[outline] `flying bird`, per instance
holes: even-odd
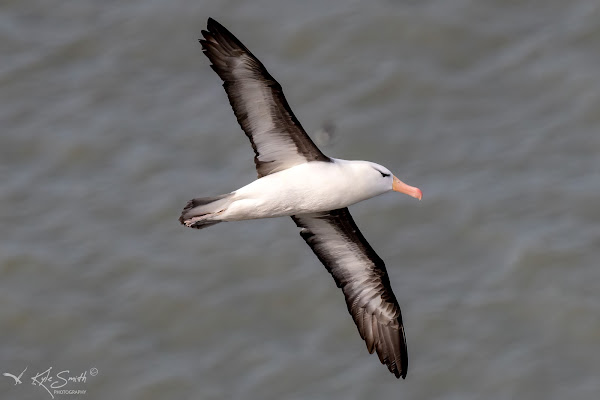
[[[421,200],[422,190],[404,183],[383,166],[368,161],[349,161],[325,156],[308,136],[286,101],[281,87],[260,61],[230,31],[209,17],[206,30],[202,30],[203,37],[199,41],[214,70],[221,79],[230,103],[239,124],[249,139],[255,154],[254,160],[258,176],[256,180],[233,192],[214,197],[202,197],[189,200],[178,220],[187,227],[202,229],[221,222],[285,216],[290,216],[300,229],[300,234],[343,291],[348,309],[369,352],[376,352],[381,362],[397,377],[406,377],[408,362],[406,342],[400,307],[392,290],[385,265],[360,232],[347,207],[356,203],[390,191],[404,193]]]

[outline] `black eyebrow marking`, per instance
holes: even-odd
[[[385,173],[383,172],[378,169],[374,168],[377,171],[383,176],[381,177],[389,177],[390,175],[391,174]]]

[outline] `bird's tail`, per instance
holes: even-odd
[[[195,198],[189,201],[184,208],[179,219],[180,223],[191,228],[202,229],[216,224],[222,221],[215,218],[231,204],[233,195],[231,192],[220,196],[213,197]]]

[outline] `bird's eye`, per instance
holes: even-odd
[[[383,172],[377,169],[376,169],[382,176],[382,177],[386,178],[384,177],[388,177],[391,175],[387,173],[385,173]]]

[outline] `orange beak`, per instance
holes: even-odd
[[[406,194],[420,200],[422,199],[422,191],[418,188],[410,186],[401,181],[397,177],[393,176],[393,183],[392,187],[393,191],[395,191]]]

